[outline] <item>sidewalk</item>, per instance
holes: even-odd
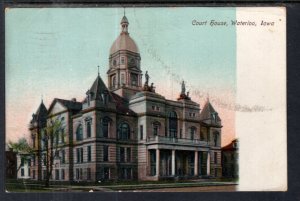
[[[159,189],[166,188],[178,188],[195,187],[216,186],[230,186],[237,185],[237,183],[233,182],[188,182],[184,183],[176,183],[156,184],[146,184],[126,185],[116,185],[96,186],[67,186],[64,188],[62,188],[62,191],[69,189],[66,191],[72,191],[82,189],[80,190],[87,191],[92,190],[93,192],[96,191],[106,192],[117,191],[139,190]]]

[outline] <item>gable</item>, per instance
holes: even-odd
[[[68,109],[59,102],[57,100],[51,108],[50,108],[49,112],[50,116],[52,114],[56,114],[67,110]]]

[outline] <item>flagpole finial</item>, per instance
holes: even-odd
[[[99,67],[100,69],[99,65],[97,66],[98,70],[98,77],[100,74]]]

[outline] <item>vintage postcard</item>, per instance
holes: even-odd
[[[286,70],[286,9],[281,7],[134,7],[91,7],[87,8],[73,7],[41,7],[35,8],[9,7],[5,8],[6,152],[6,174],[5,187],[7,192],[192,192],[219,191],[287,191]]]

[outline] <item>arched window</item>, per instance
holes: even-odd
[[[175,111],[173,111],[169,113],[169,137],[177,137],[177,115]]]
[[[111,87],[114,88],[116,87],[116,76],[115,73],[112,77],[111,75]]]
[[[161,126],[160,122],[155,121],[155,123],[154,121],[152,125],[153,127],[153,136],[155,136],[159,135],[160,126]]]
[[[118,134],[119,138],[119,139],[126,140],[130,139],[130,128],[128,124],[126,123],[121,123],[119,126],[119,133],[118,131],[119,135]]]
[[[91,121],[90,120],[86,122],[86,128],[87,134],[87,138],[91,137]]]
[[[196,129],[195,127],[191,127],[190,130],[190,139],[193,140],[195,139]]]
[[[104,117],[102,120],[102,137],[107,138],[108,138],[109,128],[109,127],[111,120],[109,117]]]
[[[76,133],[76,140],[78,141],[83,140],[83,131],[81,123],[77,128]]]
[[[138,75],[134,73],[132,73],[131,76],[131,85],[134,86],[138,86]]]

